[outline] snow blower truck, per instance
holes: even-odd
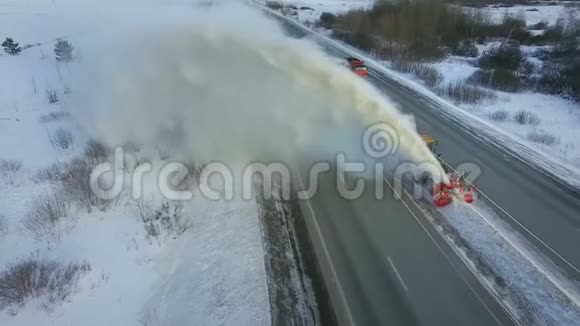
[[[351,57],[346,58],[346,59],[351,70],[356,74],[361,77],[365,78],[369,75],[368,74],[367,68],[363,61],[357,58]]]
[[[433,202],[436,207],[444,207],[450,204],[455,198],[470,204],[473,202],[476,196],[476,186],[470,183],[465,179],[465,175],[461,172],[456,171],[449,167],[449,165],[440,158],[441,155],[436,152],[438,141],[427,135],[422,134],[422,139],[430,150],[440,163],[449,179],[449,184],[441,183],[428,182],[428,185],[432,188],[431,190]]]

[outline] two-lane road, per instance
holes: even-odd
[[[477,181],[478,187],[490,200],[489,204],[495,212],[522,234],[540,250],[574,278],[580,281],[580,198],[577,191],[562,184],[556,179],[549,176],[514,157],[510,150],[489,142],[459,120],[451,120],[441,113],[445,110],[432,102],[426,101],[411,90],[402,87],[378,72],[371,70],[369,81],[385,91],[388,96],[400,105],[403,111],[414,115],[418,129],[432,135],[441,142],[438,149],[445,161],[455,167],[465,162],[474,163],[481,169],[482,175]]]
[[[329,182],[306,207],[311,211],[327,244],[329,255],[346,300],[358,325],[385,324],[402,325],[414,321],[426,325],[488,325],[510,323],[510,319],[466,269],[448,249],[438,235],[422,217],[421,212],[413,211],[413,203],[386,199],[379,201],[367,195],[353,201],[346,201],[336,194],[336,185]],[[508,222],[540,252],[564,270],[571,279],[580,280],[580,196],[578,191],[567,186],[532,162],[526,162],[516,153],[481,135],[479,130],[472,128],[440,105],[409,87],[402,85],[387,74],[369,69],[369,81],[399,105],[402,111],[414,115],[419,129],[429,133],[440,142],[439,151],[444,159],[453,166],[466,162],[476,163],[484,173],[477,181],[479,188],[489,199],[484,198],[502,219]],[[350,55],[346,51],[329,43],[322,38],[314,37],[331,55],[343,58]],[[310,33],[284,20],[279,20],[291,36],[303,37]],[[408,317],[407,312],[416,317]]]
[[[377,199],[374,184],[370,181],[365,184],[365,190],[362,196],[353,200],[342,198],[337,189],[337,178],[334,170],[320,176],[318,190],[312,199],[301,203],[312,237],[319,237],[323,239],[325,250],[316,250],[322,264],[332,265],[332,270],[326,275],[331,294],[334,287],[333,303],[340,320],[345,324],[368,325],[512,325],[513,321],[504,310],[457,257],[425,218],[423,213],[410,199],[396,200],[392,190],[387,183],[383,183],[385,197]],[[307,173],[303,172],[302,179],[306,180]]]
[[[567,273],[570,278],[580,282],[580,212],[580,190],[571,187],[550,172],[543,169],[541,163],[523,160],[519,154],[511,149],[497,143],[489,133],[472,127],[439,103],[428,98],[420,92],[400,83],[380,71],[376,71],[369,67],[369,82],[382,91],[401,108],[403,112],[414,116],[418,129],[431,135],[439,141],[438,151],[446,162],[455,167],[466,162],[474,163],[481,168],[482,175],[477,181],[478,189],[486,195],[481,198],[487,201],[497,214],[512,225],[514,229],[522,234],[539,250]],[[299,37],[310,36],[316,41],[331,55],[341,58],[349,57],[351,54],[302,28],[283,19],[277,18],[290,36]]]

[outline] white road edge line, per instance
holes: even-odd
[[[388,256],[386,257],[391,267],[395,273],[401,284],[406,292],[408,293],[408,288],[405,283],[398,270],[393,262],[390,257],[391,256]]]
[[[446,252],[441,247],[426,228],[416,215],[402,198],[402,194],[397,194],[401,198],[400,200],[414,218],[418,224],[442,254],[446,258],[453,269],[467,286],[482,305],[490,314],[495,321],[496,321],[497,325],[503,325],[495,314],[487,304],[483,300],[480,296],[475,290],[472,286],[457,269]],[[386,178],[384,180],[388,186],[392,189],[394,193],[398,193]],[[418,209],[422,210],[422,208],[415,203]]]
[[[566,285],[561,283],[557,276],[552,272],[541,266],[539,262],[528,252],[527,248],[522,248],[513,242],[510,236],[505,234],[503,228],[499,228],[474,206],[470,205],[469,208],[478,215],[480,219],[499,234],[510,246],[530,263],[536,270],[540,272],[560,291],[577,306],[580,306],[580,297],[577,292],[569,290]],[[483,195],[489,202],[512,220],[526,232],[565,263],[580,274],[580,270],[579,270],[540,239],[523,225],[515,218],[489,197],[482,191],[476,188],[477,193]],[[444,164],[454,171],[457,172],[452,166],[445,161],[441,159]],[[474,185],[467,180],[465,180],[470,185]],[[524,238],[527,242],[529,240]],[[552,258],[546,257],[550,260]]]
[[[497,208],[510,219],[514,222],[520,227],[529,235],[543,246],[549,251],[570,267],[580,275],[580,269],[579,269],[567,260],[537,236],[514,217],[506,211],[486,194],[478,188],[476,188],[477,193],[483,195],[491,204]],[[442,159],[440,159],[444,164],[454,171],[457,172],[451,165]],[[470,185],[474,185],[467,180],[464,180]],[[502,234],[503,237],[509,242],[506,237],[506,236]]]
[[[337,286],[339,292],[340,298],[343,303],[350,325],[356,325],[353,318],[345,295],[342,287],[339,280],[335,269],[334,264],[330,255],[323,237],[313,209],[311,204],[309,200],[304,200],[307,206],[313,220],[316,231],[321,243],[323,251],[330,266],[331,271],[333,279]],[[302,181],[300,179],[298,180],[303,188]]]

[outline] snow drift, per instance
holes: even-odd
[[[278,25],[259,12],[239,4],[229,4],[183,12],[157,13],[156,18],[145,21],[136,14],[113,16],[108,25],[109,33],[103,34],[102,43],[83,60],[94,60],[95,73],[83,75],[92,86],[84,89],[98,90],[89,111],[96,114],[96,132],[112,146],[131,141],[170,149],[198,162],[214,160],[243,163],[258,159],[291,160],[300,152],[316,152],[317,159],[333,157],[338,151],[345,152],[350,160],[364,157],[361,144],[364,128],[378,122],[386,122],[389,130],[379,130],[387,139],[373,138],[373,145],[399,147],[397,159],[431,163],[436,173],[441,171],[439,165],[416,132],[412,119],[400,113],[396,107],[366,82],[336,63],[312,42],[288,38]]]

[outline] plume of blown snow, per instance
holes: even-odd
[[[442,169],[416,131],[413,121],[369,84],[330,58],[316,45],[309,41],[289,38],[276,23],[257,10],[232,3],[207,9],[191,9],[145,15],[134,14],[112,17],[108,23],[110,33],[105,33],[97,49],[90,51],[90,61],[95,70],[90,76],[93,99],[90,112],[95,115],[91,122],[96,121],[96,132],[112,146],[130,141],[172,149],[189,159],[200,161],[218,160],[228,162],[243,163],[266,157],[281,160],[291,159],[302,150],[315,151],[322,157],[344,151],[351,160],[363,155],[361,139],[365,127],[378,122],[386,123],[396,132],[400,157],[410,161],[431,163],[438,174]]]

